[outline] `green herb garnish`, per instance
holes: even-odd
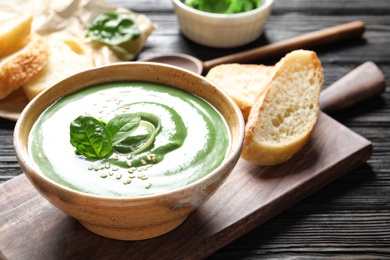
[[[191,7],[201,11],[215,13],[225,14],[229,14],[245,12],[255,9],[261,6],[263,0],[182,0],[183,3]]]
[[[70,141],[72,145],[76,148],[77,152],[87,157],[92,158],[102,158],[106,156],[111,153],[112,149],[112,138],[102,122],[93,117],[89,116],[80,116],[70,123]]]
[[[118,115],[113,118],[106,124],[91,116],[80,116],[71,122],[70,127],[70,143],[76,148],[76,152],[87,157],[87,158],[98,159],[103,158],[111,154],[114,149],[119,152],[135,154],[143,152],[148,148],[153,145],[155,138],[161,127],[161,123],[159,117],[149,113],[140,112],[140,113]],[[141,138],[137,135],[133,136],[131,135],[138,129],[146,129],[146,134],[143,134]]]
[[[108,131],[112,137],[112,141],[114,145],[119,143],[128,137],[139,125],[141,120],[140,116],[139,116],[135,114],[122,114],[117,116],[112,119],[107,123],[106,127]]]
[[[119,152],[123,153],[134,154],[140,153],[144,151],[153,144],[156,136],[159,132],[161,128],[161,122],[160,118],[152,114],[144,112],[140,112],[136,114],[141,118],[141,120],[136,130],[141,132],[135,135],[129,135],[124,139],[120,142],[118,142],[114,145],[114,149]]]
[[[91,38],[91,39],[111,45],[119,45],[128,41],[136,39],[140,37],[141,33],[135,21],[130,16],[125,14],[111,13],[102,13],[95,17],[91,22],[88,32],[86,36]]]

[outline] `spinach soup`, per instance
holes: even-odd
[[[100,84],[84,89],[60,99],[43,112],[34,125],[29,136],[29,151],[38,168],[49,178],[56,182],[75,190],[91,194],[112,197],[126,197],[143,196],[162,193],[187,185],[215,170],[225,158],[230,147],[230,133],[224,118],[211,104],[196,96],[181,90],[161,84],[135,81]]]

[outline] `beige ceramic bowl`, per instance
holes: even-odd
[[[263,5],[256,9],[246,12],[234,14],[218,14],[200,11],[190,7],[181,2],[181,0],[172,0],[174,8],[182,33],[191,40],[199,44],[204,45],[209,47],[226,48],[242,46],[251,42],[258,38],[262,33],[271,11],[274,0],[263,0]]]
[[[154,63],[133,62],[110,65],[82,72],[72,76],[60,82],[38,96],[25,108],[16,124],[14,136],[14,148],[21,167],[28,178],[38,191],[49,201],[59,209],[78,220],[88,229],[95,233],[106,237],[123,240],[139,240],[159,236],[173,229],[182,223],[190,213],[207,201],[228,176],[238,161],[242,147],[244,132],[244,123],[241,113],[230,97],[204,78],[196,74],[172,66]],[[195,94],[207,100],[219,110],[226,120],[231,132],[231,144],[230,151],[220,167],[199,180],[182,188],[161,194],[142,197],[124,198],[118,198],[98,196],[82,193],[60,185],[48,178],[35,166],[28,152],[28,138],[30,129],[41,113],[49,106],[58,99],[76,91],[96,84],[117,81],[131,81],[139,80],[166,84]]]

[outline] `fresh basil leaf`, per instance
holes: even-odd
[[[88,31],[86,36],[94,40],[99,41],[111,45],[119,45],[128,41],[136,39],[140,37],[141,33],[135,21],[130,16],[126,14],[110,13],[103,13],[98,15],[92,20]]]
[[[109,121],[106,126],[107,131],[109,132],[112,138],[112,141],[114,145],[119,143],[129,136],[130,134],[136,130],[140,123],[141,119],[140,115],[135,114],[131,114],[127,113],[128,114],[121,114],[116,116]]]
[[[155,138],[161,129],[161,121],[159,117],[153,114],[145,112],[138,112],[137,114],[141,120],[137,129],[137,133],[134,133],[134,135],[129,135],[124,139],[120,142],[116,142],[113,148],[119,152],[137,154],[143,152],[154,144]]]
[[[77,152],[89,158],[103,158],[112,152],[112,139],[110,135],[102,123],[94,117],[81,115],[70,123],[70,141],[72,145],[76,148]]]
[[[106,123],[91,116],[80,116],[70,123],[70,143],[76,148],[76,152],[90,158],[103,158],[112,152],[113,148],[117,151],[123,153],[141,153],[153,145],[156,136],[159,132],[161,128],[161,121],[159,117],[153,114],[141,112],[130,114],[121,114],[116,116]],[[132,135],[135,131],[136,133]]]
[[[150,123],[145,121],[141,121],[139,126],[136,131],[121,142],[115,145],[114,144],[114,149],[119,152],[124,153],[129,153],[136,154],[142,152],[145,148],[149,147],[154,140],[155,134],[155,127]]]

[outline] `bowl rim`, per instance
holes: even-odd
[[[87,199],[94,199],[102,201],[118,202],[131,201],[147,201],[159,199],[183,192],[185,190],[191,190],[201,182],[205,181],[206,178],[211,178],[217,174],[217,172],[228,166],[233,162],[237,162],[240,157],[245,133],[245,122],[238,106],[230,96],[222,89],[204,77],[188,70],[171,65],[154,62],[138,61],[136,62],[119,62],[100,66],[85,70],[71,75],[56,83],[36,96],[33,100],[31,100],[22,112],[14,128],[13,144],[16,156],[22,169],[27,169],[28,174],[24,173],[31,182],[30,175],[34,175],[38,179],[47,182],[57,190],[64,190],[74,195],[81,196]],[[20,133],[25,130],[22,127],[22,123],[28,119],[31,108],[43,98],[48,91],[59,84],[64,81],[68,81],[73,77],[80,74],[87,74],[93,71],[98,71],[107,67],[128,66],[136,66],[138,65],[148,65],[169,68],[183,72],[199,78],[212,86],[229,102],[238,118],[237,125],[239,130],[236,145],[230,144],[230,151],[220,165],[215,169],[203,177],[189,184],[165,192],[148,195],[132,197],[122,197],[108,196],[92,194],[72,189],[64,185],[60,184],[43,174],[31,157],[19,139]],[[103,82],[90,85],[86,85],[79,89],[80,90],[90,86],[103,83]],[[46,107],[46,108],[56,102],[57,99]],[[29,134],[31,129],[28,129]],[[232,134],[229,128],[230,135]]]
[[[202,11],[188,6],[185,4],[180,0],[172,0],[172,2],[181,8],[187,11],[188,12],[206,17],[218,19],[228,19],[241,18],[257,14],[262,12],[268,9],[269,8],[271,8],[275,0],[263,0],[264,2],[261,6],[252,10],[244,12],[239,13],[227,14],[214,13]]]

